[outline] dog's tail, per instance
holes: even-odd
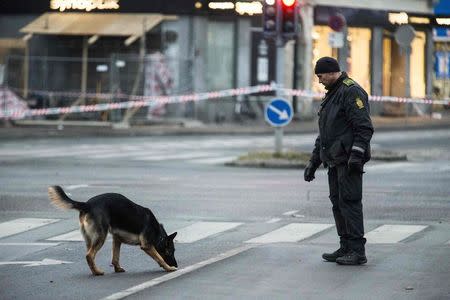
[[[75,209],[84,212],[88,210],[88,204],[83,202],[78,202],[73,200],[69,198],[60,186],[52,186],[48,187],[48,192],[49,198],[53,205],[58,208],[61,209],[65,210],[70,209]]]

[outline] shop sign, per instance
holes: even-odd
[[[436,20],[437,24],[442,25],[450,25],[450,18],[436,18]]]
[[[228,2],[212,1],[208,3],[208,8],[212,10],[233,10],[238,13],[238,14],[243,15],[247,14],[251,16],[251,15],[262,14],[262,3],[258,1],[249,2],[241,1],[235,3],[233,2]]]
[[[388,15],[388,19],[390,23],[394,25],[415,24],[427,25],[431,23],[431,21],[429,17],[417,16],[410,16],[406,13],[405,12],[401,12],[399,13],[389,13]]]
[[[329,46],[332,48],[342,48],[344,45],[344,33],[342,32],[330,32],[329,35],[329,40],[328,38]]]
[[[50,8],[53,10],[58,10],[62,12],[66,10],[82,10],[86,11],[99,10],[116,10],[120,8],[119,4],[119,0],[50,0]]]
[[[436,27],[438,28],[433,28],[433,37],[434,41],[441,41],[446,42],[450,41],[450,29],[449,29],[445,27]]]
[[[445,79],[450,78],[450,53],[446,51],[436,51],[435,54],[435,72],[436,78],[441,79]]]
[[[404,12],[400,12],[402,13],[389,13],[388,17],[391,24],[397,24],[399,25],[404,24],[408,24],[408,14]]]

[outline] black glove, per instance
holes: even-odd
[[[348,170],[349,174],[356,173],[358,174],[363,173],[364,159],[364,153],[360,152],[361,151],[352,150],[348,161]]]
[[[313,163],[310,161],[308,165],[306,167],[304,173],[304,180],[308,182],[312,181],[315,177],[314,175],[316,170],[317,170],[318,166],[318,165]]]

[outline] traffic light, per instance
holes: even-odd
[[[278,22],[277,17],[278,13],[277,4],[280,0],[264,0],[263,7],[263,32],[265,36],[269,37],[273,37],[277,35],[278,29]]]
[[[298,23],[299,13],[298,9],[299,5],[298,0],[281,0],[281,10],[282,14],[281,19],[281,31],[283,38],[288,39],[295,37],[298,33]]]

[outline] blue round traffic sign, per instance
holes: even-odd
[[[281,98],[274,98],[266,105],[265,110],[265,118],[268,123],[273,126],[278,127],[284,126],[290,123],[292,119],[293,115],[293,110],[290,102],[285,99]]]

